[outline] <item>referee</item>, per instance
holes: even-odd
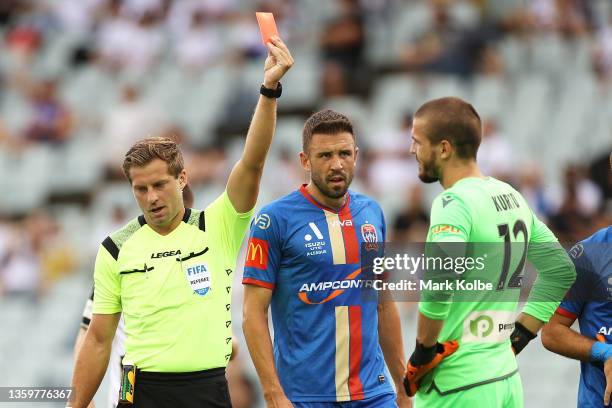
[[[232,273],[235,267],[237,254],[256,202],[265,158],[273,136],[276,118],[276,99],[280,94],[280,79],[293,64],[293,58],[283,42],[275,36],[267,45],[268,50],[261,93],[246,139],[244,152],[230,174],[225,192],[203,211],[185,209],[181,192],[188,182],[182,155],[175,142],[166,138],[149,138],[138,142],[126,153],[123,168],[138,204],[143,213],[103,241],[97,255],[94,274],[95,293],[92,320],[76,361],[72,382],[74,389],[73,407],[85,408],[94,396],[107,368],[112,342],[120,316],[123,312],[126,333],[124,371],[134,365],[135,379],[132,407],[163,408],[188,407],[232,407],[224,373],[231,354],[232,342],[230,309]]]

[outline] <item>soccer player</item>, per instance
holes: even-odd
[[[440,182],[444,190],[433,202],[426,245],[455,255],[458,247],[467,250],[473,243],[482,243],[482,248],[489,248],[492,253],[481,255],[488,259],[482,272],[472,267],[461,276],[466,279],[480,278],[493,283],[491,291],[484,290],[472,295],[479,301],[459,301],[457,288],[444,292],[424,291],[419,304],[416,348],[409,360],[405,384],[409,394],[417,392],[415,403],[418,407],[523,407],[522,388],[514,352],[518,353],[549,319],[575,278],[575,271],[569,258],[552,233],[534,214],[522,196],[508,184],[482,174],[475,159],[481,138],[481,121],[476,109],[461,99],[449,97],[428,101],[414,114],[411,152],[417,156],[419,178],[426,183]],[[515,314],[521,286],[525,257],[537,268],[539,276],[521,313],[515,321]]]
[[[361,270],[360,257],[364,251],[374,250],[385,240],[386,228],[382,211],[377,203],[365,196],[348,190],[352,180],[358,152],[352,125],[346,116],[330,110],[316,112],[306,121],[302,135],[303,150],[300,154],[302,167],[310,174],[310,182],[284,197],[265,206],[252,222],[243,279],[245,290],[243,312],[243,328],[248,347],[260,379],[268,406],[281,407],[396,407],[396,400],[403,408],[411,405],[403,389],[404,357],[398,311],[394,303],[363,299],[362,287],[365,273]],[[273,346],[268,325],[268,309],[271,304],[274,334]],[[394,393],[391,382],[398,388],[398,397]]]
[[[581,361],[581,373],[578,394],[578,407],[596,407],[609,406],[612,389],[612,329],[612,295],[610,291],[612,281],[612,225],[602,229],[574,246],[570,251],[577,273],[576,281],[570,291],[546,326],[542,329],[542,343],[549,350],[567,357]],[[577,318],[579,322],[580,334],[569,328]],[[610,154],[610,166],[612,170],[612,154]]]
[[[143,214],[104,240],[98,251],[94,275],[94,299],[92,319],[76,362],[72,381],[75,398],[72,406],[82,408],[89,404],[106,370],[112,343],[120,316],[124,317],[126,334],[124,368],[135,366],[135,393],[126,393],[124,400],[133,399],[133,407],[230,407],[231,403],[224,372],[231,353],[231,278],[239,249],[256,201],[264,162],[274,131],[276,115],[276,98],[280,96],[280,80],[293,63],[290,52],[281,40],[275,37],[267,45],[269,52],[265,65],[260,97],[246,139],[244,152],[230,174],[225,192],[203,211],[185,209],[181,191],[188,182],[181,153],[175,142],[167,138],[150,138],[137,142],[127,153],[124,160],[124,172],[131,185],[135,198]],[[126,376],[133,381],[134,374]]]

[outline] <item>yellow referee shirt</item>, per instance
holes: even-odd
[[[93,314],[111,314],[122,312],[125,320],[126,352],[125,360],[132,362],[143,371],[164,372],[190,372],[226,366],[231,353],[231,286],[237,255],[252,213],[237,213],[225,192],[203,211],[187,209],[182,222],[168,235],[160,235],[147,225],[142,215],[105,239],[99,248],[95,266],[94,281],[95,288]]]

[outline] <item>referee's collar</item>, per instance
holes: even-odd
[[[185,208],[184,217],[183,215],[182,221],[186,223],[187,223],[191,215],[192,210],[189,208]],[[141,214],[138,218],[138,223],[139,221],[140,226],[145,226],[143,225],[147,224],[145,217]]]

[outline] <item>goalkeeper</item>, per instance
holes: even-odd
[[[440,292],[427,291],[422,293],[419,306],[416,348],[408,363],[405,386],[410,396],[416,394],[416,404],[419,408],[434,407],[523,407],[522,387],[515,357],[549,319],[575,279],[575,271],[572,263],[552,232],[535,216],[520,193],[507,184],[481,173],[475,159],[481,139],[481,121],[479,115],[469,103],[457,98],[441,98],[424,103],[414,115],[411,151],[417,157],[419,178],[426,183],[440,182],[445,190],[433,201],[427,240],[427,252],[433,247],[458,256],[476,254],[488,259],[483,268],[468,270],[460,276],[451,271],[455,279],[482,280],[492,283],[492,290],[479,292],[467,298],[455,288]],[[522,312],[515,320],[515,313],[522,284],[523,267],[526,257],[540,272]],[[486,255],[472,248],[490,248]],[[426,270],[427,277],[440,277]]]

